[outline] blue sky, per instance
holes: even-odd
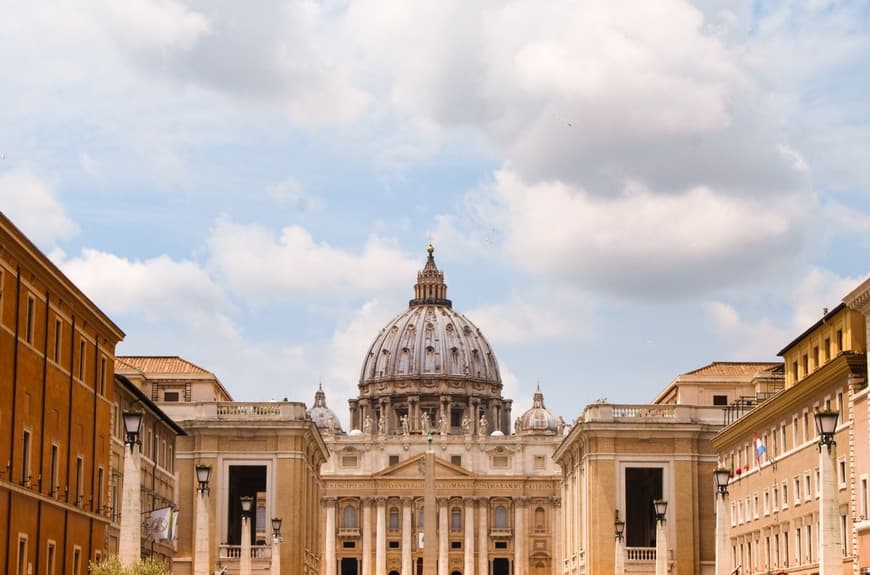
[[[432,1],[212,2],[94,0],[90,2],[6,6],[0,28],[5,56],[0,62],[0,208],[127,332],[119,354],[180,355],[216,373],[239,401],[290,397],[310,403],[321,380],[331,405],[344,419],[366,349],[382,325],[404,309],[430,237],[456,307],[480,326],[496,350],[508,394],[522,412],[539,382],[551,409],[571,420],[591,401],[646,402],[677,375],[716,360],[766,360],[869,274],[870,221],[870,29],[866,2],[636,2]]]

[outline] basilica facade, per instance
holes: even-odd
[[[514,421],[511,416],[512,401],[502,395],[503,387],[496,358],[483,333],[448,300],[443,273],[437,268],[431,245],[425,266],[418,274],[410,304],[381,330],[362,359],[358,396],[349,401],[350,413],[347,429],[343,429],[339,417],[327,406],[325,393],[319,389],[309,414],[320,429],[331,455],[322,468],[321,512],[324,529],[321,568],[323,575],[393,575],[414,573],[515,575],[555,573],[560,563],[560,469],[551,456],[563,437],[563,422],[546,408],[540,388],[535,394],[532,406]]]

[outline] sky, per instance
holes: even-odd
[[[214,372],[237,401],[295,400],[310,403],[321,382],[331,406],[345,422],[364,356],[378,331],[405,308],[431,240],[455,307],[478,325],[493,346],[516,415],[526,409],[538,384],[550,409],[571,421],[590,402],[645,403],[678,375],[715,361],[766,361],[870,274],[870,13],[867,2],[623,1],[380,0],[267,2],[147,0],[24,3],[1,0],[0,207],[126,334],[118,355],[178,355]]]

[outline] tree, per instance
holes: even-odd
[[[90,575],[169,575],[165,564],[152,558],[142,559],[131,566],[127,568],[123,567],[118,556],[114,555],[106,558],[98,562],[92,560],[89,564],[89,571]]]

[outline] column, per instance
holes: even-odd
[[[141,446],[136,443],[124,446],[124,468],[119,549],[119,559],[124,567],[128,567],[141,559],[141,521],[140,470],[139,461]],[[79,496],[76,492],[75,497]]]
[[[474,497],[463,497],[464,507],[464,566],[463,573],[468,574],[474,574],[474,568]]]
[[[516,497],[513,501],[515,514],[513,534],[515,555],[514,562],[514,575],[526,575],[528,560],[528,556],[526,548],[527,540],[527,533],[525,517],[526,515],[526,499],[523,497]]]
[[[820,490],[819,495],[819,506],[818,563],[820,575],[842,575],[842,547],[840,534],[836,461],[837,453],[835,443],[829,446],[819,445]]]
[[[656,554],[655,575],[668,575],[668,546],[666,533],[665,520],[658,520],[656,528]]]
[[[478,566],[477,575],[488,575],[489,571],[489,560],[488,556],[489,540],[488,528],[489,504],[489,499],[481,496],[478,500]]]
[[[562,523],[561,502],[561,498],[557,496],[551,497],[552,512],[552,516],[553,552],[553,565],[559,570],[556,572],[561,572],[563,567],[562,548],[562,532],[560,528]]]
[[[325,575],[336,575],[337,560],[336,559],[336,542],[335,538],[336,534],[336,502],[335,498],[324,498],[324,502],[326,509],[326,517],[324,538],[325,540]]]
[[[729,575],[731,571],[728,558],[729,554],[729,535],[727,491],[723,492],[717,492],[716,497],[716,524],[715,569],[715,575]]]
[[[375,571],[376,575],[386,575],[386,497],[378,497],[376,500],[376,554]]]
[[[402,556],[402,560],[401,575],[413,575],[412,566],[412,510],[413,498],[409,497],[402,497],[402,538],[401,542]],[[336,575],[334,573],[326,575]]]
[[[207,490],[197,490],[196,522],[195,526],[194,543],[194,575],[209,575],[210,571],[210,553],[207,496]]]
[[[371,502],[370,498],[363,498],[362,502],[362,520],[361,524],[362,534],[362,575],[373,575],[371,540]]]
[[[439,525],[438,530],[438,575],[448,575],[449,571],[448,546],[448,506],[449,498],[439,497],[438,502]]]
[[[239,563],[240,575],[251,575],[251,543],[250,520],[247,514],[243,514],[242,521],[241,541],[240,550],[240,559]]]
[[[625,569],[624,565],[625,555],[625,545],[623,535],[616,538],[615,546],[614,569],[614,575],[623,575]]]

